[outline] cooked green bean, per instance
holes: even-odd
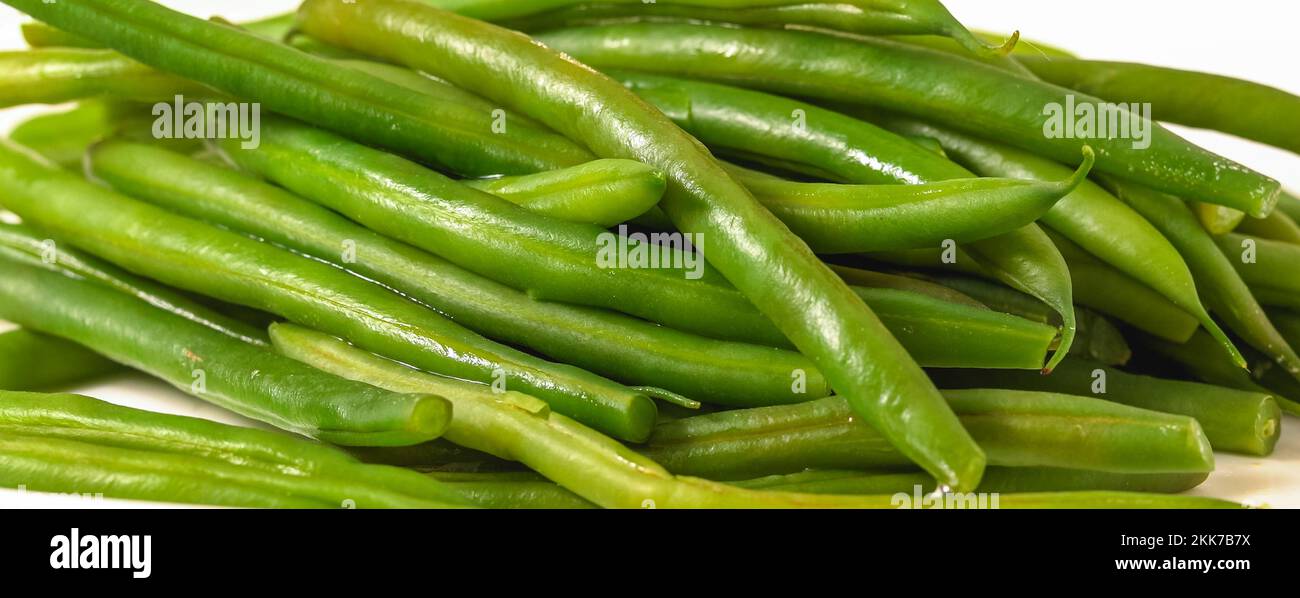
[[[847,283],[856,287],[892,289],[912,292],[949,302],[977,308],[988,308],[985,304],[962,292],[937,283],[910,276],[878,272],[834,264],[829,264],[830,268]],[[1049,319],[1042,319],[1039,323],[1048,323]]]
[[[1072,177],[1053,183],[1039,183],[1010,179],[979,178],[913,185],[847,185],[792,182],[763,176],[739,167],[729,168],[732,175],[749,189],[759,201],[818,252],[823,254],[852,253],[940,246],[947,240],[963,243],[983,240],[1012,232],[1036,221],[1084,181],[1093,161],[1091,150],[1086,150],[1084,162]]]
[[[1248,285],[1257,285],[1287,292],[1300,294],[1300,272],[1296,272],[1296,266],[1300,261],[1300,247],[1289,243],[1238,234],[1226,234],[1215,238],[1219,246],[1230,262]]]
[[[1300,198],[1288,192],[1284,191],[1281,195],[1278,205],[1278,210],[1284,213],[1294,220],[1300,223]]]
[[[80,48],[92,49],[102,48],[101,44],[80,36],[68,33],[39,21],[29,21],[21,24],[21,32],[24,39],[31,48],[55,47]]]
[[[1039,300],[1029,295],[993,281],[967,276],[927,273],[913,273],[912,276],[931,281],[974,298],[991,309],[1041,323],[1056,325],[1060,320],[1059,314]]]
[[[46,49],[0,52],[0,107],[28,104],[55,104],[104,95],[127,100],[154,101],[179,94],[199,97],[212,96],[213,92],[195,84],[164,74],[113,51],[69,48],[50,48]]]
[[[485,339],[433,311],[394,292],[339,269],[244,236],[177,215],[109,191],[33,160],[11,145],[0,148],[0,174],[13,182],[5,206],[35,224],[123,267],[173,285],[233,303],[261,309],[292,320],[318,325],[408,362],[453,375],[533,390],[559,408],[626,439],[644,439],[654,421],[655,406],[649,396],[571,366],[554,364]]]
[[[1214,449],[1262,456],[1271,454],[1281,432],[1281,415],[1276,400],[1269,394],[1245,391],[1204,384],[1136,375],[1082,360],[1068,359],[1049,376],[989,370],[931,370],[930,375],[941,388],[1003,388],[1061,393],[1095,397],[1145,409],[1194,417],[1199,422]]]
[[[1207,479],[1209,472],[1159,474],[1136,474],[1040,467],[990,467],[977,491],[983,493],[1110,491],[1176,493],[1195,488]],[[730,483],[747,488],[809,493],[854,494],[875,494],[910,493],[919,487],[924,493],[936,490],[935,481],[922,473],[841,471],[828,470],[776,475]]]
[[[118,129],[117,109],[106,102],[90,99],[66,111],[38,115],[19,124],[8,134],[11,139],[30,148],[66,168],[80,167],[81,160],[87,148]]]
[[[1260,218],[1274,208],[1280,188],[1278,182],[1187,142],[1158,124],[1151,123],[1143,143],[1122,136],[1081,139],[1052,132],[1043,107],[1089,105],[1096,111],[1102,100],[944,53],[879,39],[835,37],[811,32],[729,28],[706,25],[630,24],[560,30],[538,35],[539,40],[596,68],[626,68],[731,82],[775,92],[834,101],[867,104],[912,115],[999,140],[1060,161],[1073,161],[1085,143],[1097,150],[1097,170],[1193,199],[1237,208]],[[1121,108],[1119,118],[1138,119]]]
[[[562,509],[584,509],[597,508],[592,503],[534,473],[521,475],[509,473],[497,474],[472,474],[432,472],[429,476],[470,499],[477,506],[487,508]]]
[[[1262,219],[1252,218],[1246,218],[1241,224],[1236,227],[1235,231],[1242,234],[1270,239],[1295,244],[1300,244],[1300,224],[1285,212],[1280,209],[1275,211],[1267,217]]]
[[[0,333],[0,389],[14,391],[39,390],[60,387],[120,371],[121,366],[72,342],[22,329]]]
[[[1246,283],[1233,267],[1232,261],[1219,250],[1214,239],[1199,223],[1186,203],[1174,197],[1151,191],[1136,185],[1122,183],[1110,178],[1102,178],[1101,182],[1119,198],[1139,212],[1161,231],[1183,256],[1196,279],[1206,305],[1249,345],[1263,352],[1293,375],[1300,376],[1300,355],[1277,332]]]
[[[995,465],[1057,467],[1127,473],[1195,473],[1213,470],[1213,455],[1198,423],[1191,418],[1148,411],[1086,397],[1004,390],[966,390],[944,392],[964,423]],[[795,472],[807,469],[874,469],[906,466],[908,462],[869,426],[855,417],[841,398],[831,397],[798,405],[729,411],[683,419],[659,426],[642,452],[674,473],[729,480]]]
[[[558,413],[540,414],[518,407],[517,401],[510,401],[479,386],[457,380],[433,376],[359,350],[335,338],[291,325],[274,325],[270,332],[275,345],[285,354],[332,373],[361,380],[395,391],[400,389],[438,392],[453,402],[456,414],[445,438],[453,442],[523,464],[583,498],[606,508],[710,508],[883,507],[889,503],[877,497],[842,497],[749,491],[693,478],[675,476],[634,451]]]
[[[666,182],[661,174],[651,167],[632,160],[598,160],[574,167],[530,175],[481,180],[465,181],[468,186],[489,193],[536,212],[559,219],[607,227],[628,221],[645,213],[657,204],[666,190]]]
[[[1247,217],[1245,213],[1228,207],[1200,202],[1191,202],[1195,214],[1207,231],[1214,235],[1219,235],[1231,232]]]
[[[255,345],[249,344],[159,309],[130,296],[90,282],[82,281],[0,257],[0,316],[26,327],[76,342],[119,363],[159,377],[187,393],[252,418],[286,429],[339,444],[404,445],[438,438],[451,416],[449,403],[432,395],[399,395],[318,372]]]
[[[1290,396],[1266,387],[1248,372],[1225,363],[1214,354],[1212,339],[1201,330],[1185,343],[1177,344],[1139,333],[1134,334],[1132,339],[1150,352],[1177,366],[1187,375],[1208,384],[1273,396],[1282,410],[1294,414],[1300,414],[1300,395]]]

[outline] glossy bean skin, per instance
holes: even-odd
[[[63,48],[0,52],[0,106],[6,107],[24,104],[56,104],[96,96],[107,95],[124,99],[148,101],[172,97],[176,93],[202,97],[214,94],[201,86],[164,74],[113,51]]]
[[[117,362],[161,378],[185,392],[241,414],[292,431],[340,444],[402,445],[418,443],[439,437],[451,416],[449,403],[432,395],[399,395],[317,372],[260,347],[252,345],[158,309],[125,294],[98,285],[1,258],[4,276],[0,278],[0,316],[23,326],[78,343]]]
[[[1165,493],[1175,493],[1187,491],[1199,485],[1208,477],[1209,473],[1145,474],[1130,474],[1042,467],[996,467],[990,467],[977,491],[983,493],[1006,493],[1111,491]],[[747,488],[812,493],[853,494],[876,494],[911,493],[919,486],[923,493],[936,490],[934,480],[921,473],[841,471],[828,470],[777,475],[731,483]]]
[[[1126,205],[1097,184],[1088,181],[1082,184],[1052,208],[1043,219],[1044,224],[1079,245],[1089,253],[1157,291],[1180,309],[1192,315],[1217,338],[1237,361],[1242,361],[1236,349],[1203,306],[1191,271],[1176,247],[1137,211]],[[907,119],[896,119],[890,124],[895,130],[937,137],[955,159],[983,176],[1000,176],[1026,179],[1055,180],[1070,169],[1049,160],[1019,150]]]
[[[852,253],[940,246],[946,240],[964,243],[983,240],[1015,231],[1036,221],[1083,181],[1092,164],[1089,157],[1073,177],[1053,183],[1033,183],[1021,180],[984,178],[948,181],[923,185],[849,185],[806,183],[770,179],[736,167],[730,171],[770,210],[820,254]]]
[[[359,350],[339,340],[317,332],[290,325],[274,325],[270,334],[277,348],[289,356],[329,372],[374,384],[391,390],[404,389],[438,393],[452,401],[456,412],[446,438],[452,442],[523,464],[584,499],[606,508],[884,508],[888,503],[887,497],[856,497],[749,491],[700,479],[674,476],[657,464],[625,446],[559,414],[531,411],[522,407],[528,397],[515,395],[514,400],[462,381],[433,376]]]
[[[63,30],[102,43],[142,63],[203,84],[230,95],[262,103],[267,110],[281,111],[324,127],[354,135],[368,143],[402,150],[424,161],[467,176],[522,174],[574,165],[593,159],[588,151],[553,133],[540,134],[528,127],[507,127],[503,136],[492,132],[493,116],[459,103],[435,101],[420,93],[370,74],[353,70],[341,72],[335,64],[239,28],[191,17],[153,3],[134,0],[72,0],[52,5],[41,0],[11,0],[10,5]]]
[[[0,333],[0,389],[14,391],[44,390],[63,386],[121,371],[121,366],[72,342],[22,329]]]
[[[724,81],[781,93],[865,104],[909,114],[1000,140],[1060,161],[1074,161],[1085,141],[1045,135],[1044,105],[1065,103],[1072,93],[1078,104],[1097,104],[1102,100],[941,52],[871,38],[845,39],[805,32],[737,29],[705,25],[654,25],[632,24],[560,30],[538,35],[540,40],[597,68],[627,68]],[[1097,171],[1120,176],[1191,199],[1233,207],[1258,217],[1269,214],[1275,204],[1280,187],[1277,182],[1191,144],[1156,124],[1150,130],[1150,147],[1138,150],[1129,139],[1086,139],[1098,153]]]
[[[615,75],[707,145],[740,154],[763,163],[782,163],[789,169],[834,181],[863,184],[889,182],[913,184],[972,178],[971,172],[911,141],[860,120],[799,101],[730,86],[618,71]],[[999,236],[962,245],[963,255],[980,264],[981,270],[1050,304],[1062,314],[1064,332],[1060,350],[1048,364],[1048,368],[1066,355],[1076,333],[1068,269],[1038,227],[1032,224]]]
[[[117,266],[66,243],[51,238],[42,231],[27,226],[0,223],[0,255],[44,268],[87,280],[136,298],[154,307],[212,329],[247,343],[265,346],[269,344],[264,330],[219,312],[169,287],[131,273]]]
[[[653,22],[704,21],[763,27],[808,26],[867,35],[910,35],[931,34],[947,36],[966,51],[979,55],[1003,55],[1014,47],[1018,36],[1014,36],[1001,46],[990,46],[966,29],[936,0],[853,0],[832,4],[817,4],[791,0],[680,0],[672,4],[661,4],[639,0],[618,0],[595,4],[580,0],[552,0],[517,2],[506,0],[421,0],[428,4],[475,18],[498,22],[511,29],[540,30],[562,26],[643,19]]]
[[[1127,473],[1199,473],[1213,470],[1212,451],[1197,422],[1189,417],[1163,414],[1085,397],[1018,391],[988,390],[945,391],[963,422],[988,454],[992,465],[1057,467]],[[678,420],[659,426],[642,452],[675,473],[725,480],[743,479],[815,469],[875,469],[907,466],[906,460],[865,423],[856,419],[841,398],[830,397],[805,404],[723,412]]]
[[[1275,88],[1230,77],[1134,63],[1098,61],[1053,57],[1018,56],[1019,61],[1044,80],[1115,102],[1150,103],[1163,120],[1200,128],[1218,130],[1300,153],[1300,97]]]
[[[464,181],[466,185],[502,198],[535,212],[563,220],[609,227],[631,220],[647,212],[659,202],[667,187],[662,174],[649,166],[632,160],[598,160],[583,165],[531,175]]]
[[[459,493],[418,474],[395,467],[364,465],[339,449],[292,435],[217,423],[202,419],[151,412],[124,407],[77,395],[0,392],[0,435],[28,436],[77,442],[102,447],[198,458],[277,475],[352,482],[358,485],[358,501],[368,488],[387,493],[404,493],[411,497],[455,504],[470,504]],[[342,507],[340,500],[332,506]]]
[[[38,115],[17,125],[9,132],[9,137],[16,142],[30,148],[66,168],[75,168],[79,166],[86,149],[92,144],[117,130],[119,125],[115,109],[107,102],[92,100],[81,102],[75,107],[65,111]]]
[[[1226,325],[1249,345],[1266,354],[1294,376],[1300,376],[1300,357],[1277,331],[1243,278],[1234,268],[1234,261],[1220,251],[1215,239],[1201,226],[1186,203],[1174,197],[1104,177],[1101,182],[1119,198],[1139,212],[1158,228],[1180,252],[1199,283],[1199,289],[1207,306],[1224,321]]]
[[[1269,217],[1262,219],[1248,218],[1236,227],[1235,231],[1241,234],[1265,238],[1300,245],[1300,225],[1290,216],[1280,209],[1274,211]]]
[[[879,272],[835,264],[829,264],[832,270],[847,283],[856,287],[893,289],[913,292],[952,303],[978,308],[987,308],[988,306],[971,296],[947,286],[912,276]],[[1041,319],[1039,323],[1048,323],[1049,319]]]
[[[419,304],[340,269],[198,221],[176,215],[107,190],[36,160],[11,144],[0,148],[0,172],[11,185],[4,205],[32,223],[126,269],[148,275],[167,284],[303,322],[326,327],[357,342],[412,363],[451,374],[532,389],[565,410],[625,438],[644,438],[654,420],[655,405],[647,396],[572,366],[553,364],[483,338]]]
[[[984,370],[931,370],[930,375],[941,388],[1004,388],[1091,396],[1140,408],[1192,417],[1198,421],[1214,449],[1260,456],[1271,454],[1281,432],[1281,414],[1276,400],[1268,394],[1245,391],[1198,383],[1136,375],[1082,360],[1068,359],[1049,376],[1025,375],[1015,372]],[[1104,378],[1099,387],[1099,372]]]
[[[354,6],[308,0],[299,10],[301,29],[328,42],[384,56],[412,67],[428,71],[534,118],[590,148],[600,157],[636,159],[662,170],[671,184],[660,206],[681,231],[705,236],[709,262],[788,337],[794,346],[816,363],[836,391],[849,399],[856,409],[920,465],[955,488],[974,487],[985,459],[933,387],[869,308],[798,239],[724,171],[701,144],[616,82],[524,36],[477,21],[407,3],[379,1]]]

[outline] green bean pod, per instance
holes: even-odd
[[[0,258],[4,274],[0,279],[0,316],[32,329],[77,342],[110,359],[161,378],[185,392],[244,415],[286,429],[339,444],[403,445],[427,441],[440,435],[451,416],[449,403],[431,395],[399,395],[320,373],[265,350],[151,306],[132,297],[98,285]]]
[[[1100,314],[1084,309],[1079,309],[1079,332],[1076,343],[1071,347],[1070,355],[1096,361],[1107,365],[1118,366],[1126,365],[1132,357],[1132,350],[1123,335],[1116,326]]]
[[[29,46],[33,48],[61,47],[68,48],[101,49],[102,44],[77,35],[66,32],[39,21],[29,21],[21,24],[21,34]]]
[[[1281,432],[1281,415],[1276,399],[1268,394],[1197,383],[1135,375],[1094,363],[1070,358],[1049,376],[1025,375],[1015,372],[984,370],[931,370],[930,375],[941,388],[1003,388],[1091,396],[1140,408],[1192,417],[1198,421],[1214,449],[1260,456],[1271,454]]]
[[[989,456],[991,465],[1056,467],[1127,473],[1199,473],[1213,470],[1212,451],[1196,421],[1188,417],[1158,413],[1085,397],[1018,391],[988,390],[963,390],[944,392],[962,421]],[[659,426],[642,452],[674,473],[731,480],[797,472],[806,469],[875,469],[907,466],[907,462],[870,427],[855,417],[841,398],[831,397],[797,405],[730,411],[683,419]]]
[[[62,243],[45,235],[40,231],[26,226],[0,223],[0,254],[27,263],[87,280],[136,298],[164,311],[207,327],[247,343],[264,346],[269,344],[264,330],[219,312],[173,289],[145,278],[137,276],[99,258],[79,250],[68,243]]]
[[[109,46],[142,63],[203,84],[230,95],[262,103],[266,109],[286,113],[321,126],[355,135],[367,143],[398,149],[431,163],[468,176],[523,174],[579,164],[593,159],[589,152],[560,136],[504,122],[499,117],[459,103],[438,101],[419,92],[354,69],[343,71],[331,62],[235,27],[191,17],[154,3],[135,0],[67,0],[53,4],[38,0],[7,0],[9,4],[53,26]]]
[[[1294,376],[1300,376],[1300,357],[1277,331],[1242,277],[1234,268],[1234,261],[1219,249],[1214,238],[1205,231],[1186,204],[1177,198],[1104,177],[1101,181],[1119,198],[1139,212],[1158,228],[1183,256],[1197,280],[1206,305],[1224,321],[1226,325],[1249,345],[1264,353]]]
[[[854,183],[894,182],[912,184],[973,177],[968,171],[904,138],[857,119],[795,100],[721,85],[621,72],[618,78],[654,103],[674,121],[708,145],[735,153],[746,153],[764,163],[776,162],[794,164],[793,170],[824,178]],[[1047,368],[1066,355],[1076,333],[1068,270],[1038,227],[1031,225],[996,237],[962,245],[963,254],[971,263],[978,261],[982,271],[1042,299],[1061,313],[1064,330],[1061,346]]]
[[[1201,484],[1209,476],[1208,472],[1136,474],[1040,467],[990,467],[977,491],[983,493],[1019,493],[1105,491],[1172,493],[1184,492]],[[817,470],[784,475],[776,475],[730,483],[747,488],[819,494],[876,494],[911,493],[919,487],[923,493],[936,491],[935,481],[922,473]]]
[[[18,124],[9,133],[9,138],[33,150],[66,168],[78,168],[86,149],[99,140],[113,133],[119,127],[117,110],[107,102],[91,100],[82,102],[75,107],[65,111],[37,115]]]
[[[0,52],[0,107],[28,104],[55,104],[103,95],[129,100],[154,101],[178,94],[202,97],[214,95],[201,86],[164,74],[113,51],[66,48]]]
[[[983,305],[997,311],[1013,315],[1036,322],[1055,325],[1059,323],[1059,315],[1044,303],[1029,295],[993,281],[969,276],[914,272],[909,275],[925,280],[931,281],[976,299]]]
[[[829,264],[830,268],[847,283],[856,287],[891,289],[912,292],[948,302],[980,309],[989,307],[971,296],[947,286],[912,276],[885,273],[834,264]],[[1042,319],[1039,323],[1048,323],[1048,319]]]
[[[649,396],[571,366],[554,364],[491,341],[394,292],[339,269],[244,236],[177,215],[109,191],[32,159],[11,145],[0,148],[0,174],[11,183],[5,206],[28,221],[115,263],[174,286],[323,327],[407,362],[454,375],[532,390],[561,409],[626,439],[644,439],[654,421],[655,406]]]
[[[1017,56],[1018,61],[1046,81],[1112,101],[1151,104],[1161,120],[1195,127],[1221,131],[1300,153],[1300,97],[1275,88],[1231,77],[1134,63],[1097,61],[1058,57]]]
[[[1282,410],[1292,414],[1300,414],[1300,395],[1290,396],[1265,386],[1247,370],[1234,367],[1216,358],[1212,350],[1212,339],[1200,330],[1188,341],[1179,345],[1139,333],[1132,335],[1133,340],[1147,351],[1161,359],[1178,367],[1187,376],[1208,384],[1273,396]]]
[[[1300,272],[1295,268],[1300,258],[1300,246],[1284,242],[1238,234],[1226,234],[1215,238],[1220,248],[1241,277],[1249,285],[1257,285],[1287,292],[1300,294]]]
[[[1300,199],[1291,193],[1284,191],[1281,195],[1278,205],[1278,210],[1284,213],[1295,221],[1300,222]]]
[[[1207,231],[1214,235],[1221,235],[1233,231],[1246,217],[1245,213],[1235,209],[1217,205],[1200,202],[1191,202],[1194,212]]]
[[[661,174],[651,167],[636,161],[624,160],[598,160],[579,166],[531,175],[467,181],[466,185],[491,194],[541,214],[563,220],[609,227],[628,221],[645,213],[658,204],[666,189],[666,182]]]
[[[1129,207],[1098,185],[1089,181],[1082,184],[1053,207],[1043,218],[1044,224],[1081,246],[1084,250],[1155,290],[1179,308],[1195,317],[1224,347],[1236,362],[1243,363],[1240,353],[1203,306],[1191,271],[1176,247],[1137,211]],[[1032,154],[906,119],[899,119],[890,125],[903,132],[937,137],[957,160],[984,176],[1000,176],[1034,180],[1054,180],[1069,173],[1068,168]]]
[[[532,0],[525,2],[505,0],[421,0],[427,4],[470,17],[497,22],[509,28],[534,31],[564,26],[610,22],[625,22],[634,19],[656,22],[711,22],[763,27],[805,26],[866,35],[945,35],[968,52],[981,56],[999,56],[1007,54],[1016,44],[1019,35],[1014,35],[1001,45],[989,45],[965,28],[936,0],[850,0],[829,4],[818,4],[795,0],[678,0],[670,5],[640,0],[616,0],[593,4],[586,0]]]
[[[271,336],[278,350],[323,370],[391,389],[435,391],[453,402],[456,413],[446,436],[449,441],[505,459],[518,461],[586,500],[606,508],[818,508],[837,507],[884,508],[889,502],[878,497],[815,496],[803,494],[751,491],[693,478],[674,476],[659,465],[623,445],[557,413],[543,414],[526,410],[479,386],[456,380],[433,376],[356,349],[337,339],[295,326],[278,324],[271,328]]]
[[[1084,144],[1097,150],[1097,170],[1193,199],[1236,208],[1261,218],[1274,208],[1280,188],[1278,182],[1191,144],[1157,124],[1138,120],[1143,126],[1151,124],[1144,141],[1100,136],[1082,140],[1066,134],[1063,115],[1058,127],[1044,113],[1044,107],[1090,105],[1095,111],[1102,100],[941,52],[870,38],[848,39],[809,32],[742,29],[703,25],[662,25],[631,24],[561,30],[538,35],[539,40],[597,68],[626,68],[731,82],[779,93],[871,105],[912,115],[999,140],[1060,161],[1073,161]],[[1120,109],[1121,118],[1137,120],[1136,116]]]
[[[467,473],[430,472],[429,476],[465,496],[475,505],[484,508],[511,509],[586,509],[597,508],[592,503],[537,474],[529,473]]]
[[[0,389],[14,391],[42,390],[71,384],[120,371],[121,366],[72,342],[22,329],[0,333]]]
[[[1242,234],[1300,245],[1300,224],[1281,209],[1275,211],[1264,219],[1248,218],[1236,227],[1235,231]]]
[[[1072,177],[1053,183],[1039,183],[1010,179],[977,178],[916,185],[850,185],[803,183],[768,178],[734,166],[730,171],[759,201],[820,254],[851,253],[940,246],[946,240],[962,243],[982,240],[1012,232],[1036,221],[1085,180],[1093,161],[1090,149],[1085,154],[1085,161]]]

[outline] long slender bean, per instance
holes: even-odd
[[[1168,493],[1177,493],[1195,488],[1208,478],[1209,473],[1132,474],[1039,467],[990,467],[977,491],[983,493],[1114,491]],[[747,488],[809,493],[856,494],[873,494],[912,493],[918,486],[924,493],[936,490],[934,480],[921,473],[841,471],[830,470],[778,475],[730,483]]]
[[[0,389],[14,391],[41,390],[63,386],[120,371],[121,366],[72,342],[22,329],[0,333]]]
[[[202,97],[214,94],[201,86],[164,74],[113,51],[63,48],[0,52],[0,107],[37,103],[55,104],[102,95],[131,100],[151,101],[171,97],[177,93]]]
[[[628,221],[647,212],[659,202],[667,188],[664,176],[651,167],[631,160],[598,160],[579,166],[536,174],[465,182],[468,186],[495,195],[538,213],[564,220],[607,227]]]
[[[1263,219],[1249,218],[1243,220],[1241,224],[1236,227],[1235,231],[1241,234],[1260,237],[1295,244],[1300,244],[1300,225],[1290,216],[1280,209],[1274,211],[1271,215]]]
[[[1284,242],[1238,234],[1227,234],[1215,238],[1220,248],[1241,277],[1249,285],[1258,285],[1293,293],[1300,293],[1300,273],[1295,272],[1295,266],[1300,258],[1300,246]]]
[[[1263,456],[1272,452],[1281,432],[1281,414],[1275,399],[1269,394],[1245,391],[1204,384],[1136,375],[1082,360],[1068,359],[1051,376],[1023,375],[1019,373],[987,370],[931,370],[930,375],[941,388],[1005,388],[1091,396],[1145,409],[1194,417],[1199,422],[1214,449]]]
[[[399,395],[317,372],[260,347],[230,337],[103,286],[0,258],[4,274],[0,279],[0,316],[31,329],[71,340],[124,365],[155,375],[189,394],[275,426],[339,444],[404,445],[439,437],[451,416],[449,403],[433,395]]]
[[[834,264],[829,264],[832,270],[849,284],[857,287],[893,289],[913,292],[949,302],[977,308],[988,308],[985,304],[962,292],[937,283],[911,276],[879,272]],[[1042,319],[1039,323],[1048,323],[1049,319]]]
[[[1229,366],[1214,356],[1210,337],[1201,330],[1185,343],[1177,344],[1137,333],[1132,336],[1133,340],[1148,351],[1175,365],[1187,375],[1208,384],[1273,396],[1282,410],[1292,414],[1300,414],[1300,393],[1293,396],[1267,387],[1245,370]]]
[[[31,223],[127,269],[176,286],[234,303],[268,311],[292,320],[322,326],[362,344],[408,362],[454,375],[532,390],[559,408],[626,439],[644,439],[654,421],[655,406],[649,396],[571,366],[554,364],[485,339],[434,312],[387,289],[329,265],[119,195],[40,162],[11,144],[0,146],[0,174],[11,183],[4,205]]]
[[[1060,161],[1073,161],[1084,144],[1092,145],[1098,154],[1097,169],[1188,198],[1237,208],[1257,217],[1266,216],[1275,206],[1280,187],[1276,181],[1193,145],[1154,123],[1141,141],[1100,136],[1084,140],[1065,135],[1044,114],[1045,106],[1088,105],[1098,110],[1099,99],[945,53],[872,38],[847,39],[807,32],[742,29],[703,25],[629,24],[553,31],[537,36],[541,41],[597,68],[627,68],[732,82],[781,93],[871,105],[921,117],[976,134],[992,137]],[[1121,109],[1118,118],[1137,118]]]
[[[1213,470],[1213,455],[1198,423],[1190,417],[1159,413],[1086,397],[1003,390],[964,390],[944,392],[968,429],[986,451],[992,465],[1057,467],[1127,473],[1177,473],[1203,472]],[[814,469],[874,469],[906,466],[908,462],[871,428],[855,417],[841,398],[831,397],[798,405],[729,411],[678,420],[659,426],[642,452],[674,473],[724,480],[742,479]]]
[[[1300,357],[1277,331],[1230,259],[1220,251],[1213,237],[1200,225],[1185,202],[1173,197],[1109,178],[1102,178],[1102,182],[1118,197],[1139,212],[1158,228],[1180,252],[1199,283],[1199,289],[1207,306],[1224,321],[1227,326],[1251,346],[1267,355],[1294,376],[1300,376]]]

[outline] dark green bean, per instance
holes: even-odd
[[[608,227],[631,220],[645,213],[658,204],[667,187],[663,175],[649,166],[632,160],[598,160],[583,165],[536,174],[464,182],[469,186],[507,200],[535,212],[559,219]]]
[[[952,303],[966,305],[975,308],[987,308],[985,304],[968,295],[938,283],[910,276],[878,272],[834,264],[829,264],[830,268],[847,283],[856,287],[892,289],[913,292]],[[1048,323],[1050,320],[1044,319],[1039,323]]]
[[[1233,367],[1216,358],[1212,349],[1212,339],[1200,330],[1187,343],[1177,344],[1136,332],[1131,338],[1145,349],[1175,365],[1190,377],[1215,386],[1220,386],[1273,396],[1282,410],[1289,413],[1300,415],[1300,394],[1289,394],[1266,387],[1247,370]]]
[[[1119,366],[1127,364],[1132,356],[1132,350],[1120,331],[1111,322],[1101,315],[1086,309],[1079,309],[1078,340],[1071,348],[1071,355],[1099,362],[1108,365]]]
[[[1202,128],[1218,130],[1300,153],[1300,97],[1275,88],[1226,76],[1132,63],[1097,61],[1058,57],[1017,56],[1018,61],[1044,80],[1114,102],[1151,104],[1161,120]]]
[[[1275,329],[1247,284],[1235,270],[1231,260],[1220,251],[1213,239],[1198,222],[1186,204],[1177,198],[1148,190],[1139,186],[1122,183],[1110,178],[1103,178],[1102,182],[1118,197],[1139,212],[1158,228],[1181,253],[1198,281],[1206,305],[1224,321],[1226,325],[1252,347],[1263,352],[1294,375],[1300,376],[1300,357]]]
[[[983,493],[1112,491],[1168,493],[1184,492],[1201,484],[1210,474],[1206,472],[1163,474],[1134,474],[1038,467],[990,467],[977,491]],[[920,487],[924,493],[936,490],[935,481],[921,473],[841,471],[826,471],[810,471],[784,475],[777,475],[731,483],[746,488],[810,493],[855,494],[871,494],[910,493]]]
[[[339,444],[403,445],[426,441],[439,436],[451,418],[449,403],[431,395],[399,395],[317,372],[260,347],[240,341],[103,286],[0,258],[0,316],[32,329],[77,342],[113,360],[161,378],[188,393],[241,414],[286,429]]]
[[[0,147],[0,176],[11,183],[5,206],[33,224],[132,271],[144,273],[160,281],[236,304],[258,308],[292,320],[324,326],[357,342],[411,363],[454,375],[532,390],[555,405],[623,438],[643,439],[654,422],[655,405],[646,395],[571,366],[553,364],[483,338],[427,308],[378,285],[318,261],[127,198],[31,159],[19,149],[9,145]]]
[[[992,465],[1057,467],[1127,473],[1198,473],[1213,470],[1213,455],[1198,423],[1190,417],[1159,413],[1085,397],[1018,391],[988,390],[964,390],[944,392],[968,429],[986,451]],[[873,469],[907,466],[907,461],[865,423],[855,417],[841,398],[832,397],[798,405],[729,411],[683,419],[658,426],[643,453],[676,473],[734,480],[813,469]]]
[[[1135,375],[1084,360],[1068,359],[1049,376],[1025,375],[1015,372],[984,370],[931,370],[930,375],[941,388],[1006,388],[1091,396],[1145,409],[1194,417],[1200,424],[1212,446],[1217,450],[1264,456],[1272,453],[1281,431],[1281,415],[1276,400],[1269,394],[1245,391],[1203,384]]]
[[[121,366],[72,342],[22,329],[0,333],[0,389],[15,391],[38,390],[60,387],[120,371]]]
[[[1121,136],[1080,139],[1050,129],[1052,121],[1044,116],[1045,106],[1088,105],[1097,110],[1102,100],[940,52],[872,38],[847,39],[809,32],[742,29],[703,25],[662,25],[630,24],[561,30],[538,35],[539,40],[597,68],[625,68],[720,80],[787,94],[872,105],[909,114],[1000,140],[1060,161],[1073,161],[1085,143],[1098,151],[1097,171],[1127,178],[1187,198],[1234,207],[1261,218],[1274,208],[1280,187],[1278,182],[1191,144],[1153,122],[1143,142]],[[1121,119],[1137,117],[1117,107]]]
[[[911,275],[954,289],[977,300],[982,304],[994,310],[1045,324],[1057,325],[1060,320],[1059,314],[1037,299],[1024,293],[986,279],[965,276],[916,272]]]
[[[325,127],[359,136],[364,142],[400,149],[430,163],[467,176],[522,174],[574,165],[593,159],[589,152],[562,137],[523,126],[506,126],[502,135],[493,132],[494,115],[454,102],[443,102],[371,74],[352,70],[341,71],[336,64],[237,28],[184,15],[154,3],[137,0],[65,0],[53,5],[39,0],[5,0],[12,6],[63,30],[103,43],[138,61],[238,97],[262,103],[267,110],[280,111]]]

